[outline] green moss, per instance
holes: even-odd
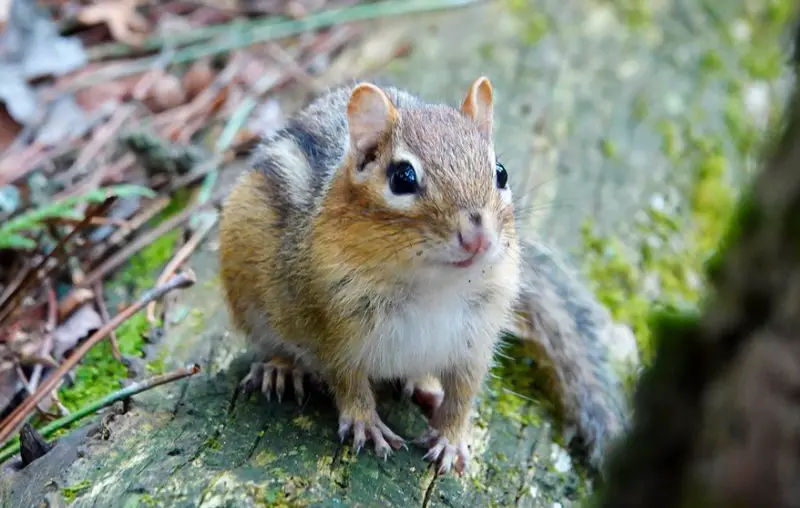
[[[582,231],[583,243],[580,254],[585,261],[585,270],[599,299],[610,311],[614,319],[632,326],[645,364],[650,362],[653,352],[649,315],[652,310],[664,307],[691,307],[699,304],[705,285],[705,261],[713,254],[723,235],[732,213],[735,194],[729,180],[730,167],[722,151],[723,140],[695,136],[685,129],[677,140],[680,129],[673,125],[663,130],[665,151],[691,175],[686,181],[675,183],[688,208],[688,213],[670,212],[651,206],[646,208],[635,223],[635,238],[632,247],[627,247],[618,238],[607,238],[598,234],[590,221],[586,222]]]
[[[541,40],[547,33],[550,27],[550,22],[547,17],[543,15],[541,11],[532,6],[527,0],[508,0],[509,11],[518,19],[521,24],[522,28],[521,36],[523,41],[528,44],[534,44]]]
[[[478,50],[481,58],[486,60],[493,59],[495,52],[495,48],[494,44],[490,43],[484,43],[479,46]]]
[[[70,386],[62,388],[59,393],[60,399],[69,410],[73,411],[120,388],[120,382],[127,377],[127,368],[113,358],[110,343],[106,340],[91,349],[79,366],[75,370],[75,382]],[[173,256],[180,232],[176,230],[161,236],[130,259],[129,263],[111,281],[111,286],[126,287],[133,287],[136,294],[153,286],[161,269]],[[121,352],[131,357],[141,356],[145,341],[144,336],[151,330],[144,312],[139,312],[124,323],[116,330],[117,341]],[[153,220],[154,225],[162,222],[182,209],[187,204],[188,194],[182,193],[175,197],[168,207],[157,217]],[[154,373],[162,372],[164,367],[164,357],[159,357],[148,365],[148,370]]]
[[[634,227],[624,239],[601,234],[590,220],[584,224],[579,255],[584,261],[584,269],[598,298],[610,311],[615,320],[629,324],[637,338],[644,363],[649,364],[653,354],[651,314],[662,309],[695,309],[701,303],[708,278],[719,266],[716,252],[749,223],[756,219],[745,201],[736,211],[734,182],[746,174],[749,165],[759,153],[762,134],[744,105],[744,79],[733,79],[735,62],[724,61],[716,52],[711,51],[701,56],[699,63],[704,73],[721,75],[728,83],[723,112],[724,130],[713,136],[700,131],[701,126],[709,124],[706,112],[697,110],[676,119],[663,119],[653,126],[661,136],[663,154],[675,170],[662,197],[675,194],[679,197],[677,205],[663,203],[643,209],[634,222]],[[776,36],[794,13],[794,3],[786,0],[776,0],[757,5],[751,3],[740,10],[738,19],[751,29],[750,38],[745,42],[728,41],[733,45],[740,44],[739,63],[747,77],[772,81],[781,74],[783,61]],[[631,5],[637,2],[614,2],[619,6]],[[644,123],[645,114],[636,117]],[[720,26],[727,33],[730,26]],[[725,229],[734,224],[731,232]]]
[[[751,32],[749,39],[742,42],[741,65],[749,73],[751,78],[767,80],[771,80],[780,76],[786,58],[776,40],[783,30],[787,28],[795,16],[797,5],[793,0],[772,0],[768,2],[747,2],[743,4],[745,8],[741,20],[746,23]]]
[[[216,434],[209,436],[203,444],[203,447],[213,450],[220,450],[222,447],[222,445],[218,438]]]
[[[647,5],[646,0],[608,0],[608,1],[623,21],[633,28],[640,28],[649,24],[651,20],[652,15]]]
[[[82,481],[72,485],[61,489],[61,494],[64,499],[67,503],[71,503],[73,501],[90,487],[91,483],[88,481]]]
[[[617,159],[619,156],[617,147],[613,143],[610,139],[605,138],[600,141],[600,148],[601,152],[606,158],[611,159]]]
[[[166,372],[166,358],[168,353],[166,349],[161,349],[155,358],[146,365],[147,371],[152,375],[158,375],[162,374]]]
[[[149,508],[158,506],[158,502],[152,495],[146,494],[140,494],[138,498],[139,504],[140,506],[144,506]]]
[[[724,63],[718,53],[714,51],[708,51],[701,57],[700,64],[702,69],[708,73],[715,72],[722,70],[724,66]]]
[[[73,385],[60,391],[60,399],[68,409],[73,411],[120,388],[120,381],[127,376],[127,371],[124,365],[114,359],[111,352],[111,347],[109,341],[104,341],[89,351],[81,364],[75,371],[75,379]],[[117,340],[122,354],[131,355],[139,354],[144,341],[142,335],[148,331],[149,327],[146,317],[142,312],[132,317],[117,329]]]

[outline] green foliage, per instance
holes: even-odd
[[[70,197],[25,213],[8,221],[0,227],[0,249],[23,249],[28,250],[36,248],[36,243],[29,238],[30,234],[40,231],[44,228],[44,222],[49,219],[60,218],[81,220],[82,216],[73,209],[78,205],[85,203],[100,203],[113,196],[121,197],[140,196],[152,197],[154,193],[149,188],[133,185],[120,185],[94,190],[82,195]]]
[[[71,410],[75,410],[120,388],[119,382],[127,376],[126,367],[112,357],[110,342],[104,341],[91,349],[75,371],[75,380],[74,384],[61,390],[59,396],[66,407]],[[172,257],[178,236],[178,231],[174,231],[159,238],[131,259],[129,265],[115,277],[115,283],[134,284],[138,291],[146,289],[154,284],[159,269]],[[141,312],[131,317],[116,330],[117,340],[121,352],[126,355],[140,356],[145,342],[144,335],[149,332],[149,325],[145,313]],[[154,363],[148,370],[158,372],[163,370],[163,359]]]
[[[586,272],[600,301],[610,310],[614,319],[630,325],[637,339],[644,363],[648,364],[652,358],[653,350],[650,312],[665,308],[693,308],[702,300],[705,283],[706,261],[713,255],[722,238],[734,208],[735,193],[730,183],[730,166],[723,153],[723,139],[701,136],[689,127],[665,122],[662,127],[664,153],[689,177],[675,183],[688,210],[685,214],[660,204],[649,206],[634,219],[634,242],[629,249],[618,238],[607,238],[599,235],[590,220],[585,223],[582,231],[583,243],[582,252]]]
[[[82,481],[72,485],[61,489],[61,493],[63,497],[65,502],[70,503],[76,499],[80,495],[88,489],[92,484],[88,481]]]
[[[110,343],[106,340],[91,349],[75,372],[75,380],[72,386],[61,390],[59,395],[63,403],[69,410],[73,411],[120,388],[120,381],[126,377],[127,373],[125,366],[113,358]],[[117,331],[117,338],[120,349],[123,354],[132,355],[138,354],[144,343],[143,335],[148,332],[148,324],[145,314],[139,312],[121,325]]]

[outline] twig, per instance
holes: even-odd
[[[194,145],[181,146],[177,144],[170,143],[155,132],[149,129],[127,131],[119,139],[121,144],[130,150],[149,174],[164,172],[171,174],[181,174],[186,172],[195,164],[205,157],[203,150]]]
[[[168,187],[168,192],[172,193],[180,189],[193,184],[210,173],[217,170],[218,166],[222,163],[223,158],[219,156],[213,156],[212,158],[199,165],[191,171],[185,174],[176,177],[171,180]]]
[[[95,130],[90,141],[85,145],[72,165],[58,177],[67,185],[80,171],[84,171],[91,161],[96,158],[102,149],[107,145],[124,123],[135,111],[135,107],[128,105],[121,105],[112,115],[105,124]],[[98,170],[101,172],[100,178],[102,178],[102,170]]]
[[[33,396],[27,398],[10,414],[0,423],[0,445],[5,444],[11,436],[15,433],[28,417],[31,411],[57,384],[65,374],[75,367],[91,348],[107,336],[111,330],[115,329],[137,312],[146,306],[149,302],[159,298],[173,290],[190,286],[194,284],[196,280],[195,275],[190,269],[173,277],[165,284],[156,287],[144,293],[137,302],[115,316],[111,321],[107,323],[87,339],[67,358],[61,364],[55,371],[48,376],[37,390]]]
[[[108,312],[103,293],[103,285],[102,281],[97,281],[94,286],[94,293],[97,306],[104,325],[109,322],[111,318]],[[117,361],[122,362],[123,360],[121,352],[119,348],[116,332],[112,330],[109,335],[109,339],[112,350],[112,355]],[[167,281],[158,281],[159,286]]]
[[[278,64],[286,68],[291,76],[312,92],[316,93],[320,93],[324,88],[318,81],[307,73],[305,67],[293,58],[278,44],[272,42],[267,45],[268,53]]]
[[[89,225],[94,226],[109,226],[126,227],[128,226],[127,222],[123,219],[111,217],[103,217],[98,216],[90,218]],[[44,223],[56,225],[78,226],[81,223],[82,219],[75,219],[68,217],[53,217],[42,220]],[[54,197],[53,201],[57,201],[58,199]]]
[[[113,204],[116,200],[116,196],[111,196],[102,203],[88,211],[79,225],[72,229],[69,234],[63,237],[53,249],[33,268],[27,271],[20,284],[12,290],[8,296],[3,298],[0,302],[0,325],[12,313],[18,300],[18,295],[27,289],[44,265],[55,255],[57,260],[65,249],[66,244],[79,232],[85,228],[94,216],[104,214]]]
[[[58,306],[55,292],[50,283],[46,283],[46,289],[48,300],[48,318],[45,330],[45,335],[39,353],[40,357],[45,357],[51,354],[53,334],[57,323],[58,313]],[[34,368],[29,383],[32,390],[36,390],[43,371],[43,365],[39,362]]]
[[[170,184],[170,192],[192,184],[202,178],[207,179],[218,171],[219,165],[223,162],[225,153],[234,142],[239,131],[244,127],[247,120],[257,104],[256,98],[247,97],[236,109],[230,117],[218,139],[212,158],[206,161],[190,172],[174,179]],[[206,184],[203,195],[207,200],[211,186]],[[200,198],[200,203],[206,200]]]
[[[140,382],[135,382],[126,387],[101,398],[62,418],[53,421],[41,428],[39,432],[43,437],[47,437],[59,430],[85,417],[113,404],[118,401],[126,399],[132,396],[164,384],[188,377],[200,372],[200,366],[196,364],[187,367],[178,369],[169,373],[155,376]],[[15,444],[0,452],[0,464],[19,451],[21,445]]]
[[[58,305],[58,322],[65,320],[76,310],[83,305],[94,298],[94,292],[88,289],[82,289],[70,292],[67,296],[60,301]]]
[[[110,257],[89,273],[79,287],[91,287],[96,283],[103,280],[107,275],[123,264],[126,260],[164,234],[181,224],[207,204],[203,203],[187,208],[180,213],[166,220],[153,229],[140,236]]]
[[[92,250],[89,257],[92,262],[99,259],[111,249],[122,243],[131,234],[142,226],[156,215],[165,209],[170,204],[170,199],[166,196],[160,196],[150,203],[136,216],[128,220],[128,226],[114,232],[103,244],[95,246]]]
[[[187,126],[191,123],[191,119],[209,109],[221,92],[225,89],[241,70],[244,61],[240,58],[232,58],[211,83],[187,104],[174,109],[154,119],[153,124],[164,128],[182,125],[180,136],[184,140],[191,136],[194,132],[187,132]]]
[[[205,222],[179,250],[162,271],[157,281],[159,285],[164,284],[179,268],[184,263],[185,263],[208,233],[212,230],[217,221],[216,216],[212,216]],[[149,303],[146,310],[148,322],[152,327],[156,327],[156,320],[155,311],[157,303],[154,301]]]
[[[176,51],[171,63],[177,64],[190,62],[201,58],[213,56],[256,44],[298,35],[302,33],[328,28],[333,25],[456,8],[477,4],[483,0],[392,0],[371,4],[363,4],[325,11],[297,20],[276,22],[270,19],[261,19],[245,22],[239,21],[213,27],[213,33],[222,37]],[[156,60],[154,57],[145,57],[119,64],[109,66],[74,80],[66,89],[73,92],[103,82],[146,71],[151,68]],[[195,34],[190,38],[194,41],[204,39]]]
[[[137,162],[134,154],[127,153],[107,166],[100,171],[93,173],[91,177],[56,194],[52,198],[53,202],[83,194],[95,189],[105,183],[118,183],[123,179],[122,174]],[[112,219],[103,219],[106,220],[114,220]]]

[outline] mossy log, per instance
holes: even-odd
[[[597,220],[603,231],[636,235],[629,226],[633,216],[684,167],[672,133],[690,129],[722,140],[723,155],[739,170],[737,154],[755,140],[750,115],[741,104],[741,92],[755,80],[770,80],[774,53],[761,51],[765,30],[757,30],[746,44],[731,42],[730,33],[749,15],[753,26],[764,27],[741,2],[565,2],[561,0],[491,2],[462,12],[411,20],[403,25],[374,24],[366,45],[348,51],[333,67],[348,78],[388,56],[379,51],[401,41],[415,45],[411,56],[392,62],[387,78],[433,99],[459,100],[467,82],[482,74],[489,75],[498,92],[498,140],[501,155],[512,174],[528,226],[565,252],[580,244],[579,225],[588,214]],[[329,398],[315,392],[301,409],[289,402],[269,404],[261,398],[231,400],[250,359],[240,339],[229,334],[216,280],[216,263],[211,241],[190,262],[201,283],[179,296],[170,319],[189,309],[188,316],[169,326],[163,343],[164,369],[199,361],[204,372],[190,379],[137,396],[126,412],[110,411],[61,439],[54,449],[19,473],[0,477],[0,506],[38,506],[45,499],[52,507],[69,500],[75,506],[222,506],[339,505],[565,506],[582,497],[586,485],[557,441],[550,422],[536,401],[517,395],[498,379],[490,379],[475,414],[474,468],[463,478],[434,478],[421,459],[422,451],[412,447],[382,462],[366,451],[355,457],[335,439],[336,417]],[[421,432],[425,421],[417,408],[387,390],[378,411],[407,438]],[[628,483],[647,497],[649,507],[668,498],[656,483]],[[666,419],[648,421],[655,436]],[[671,415],[684,417],[689,429],[695,412]],[[655,470],[629,471],[631,479]],[[790,0],[769,3],[788,5]]]
[[[386,461],[377,459],[369,448],[354,456],[349,444],[340,444],[336,434],[336,412],[328,395],[313,391],[302,408],[289,395],[282,403],[266,401],[262,394],[235,398],[237,385],[251,361],[241,338],[228,333],[227,314],[217,286],[216,255],[206,246],[190,262],[201,283],[179,295],[173,310],[192,309],[181,322],[171,327],[162,344],[167,356],[165,368],[198,361],[204,370],[193,378],[138,395],[128,409],[111,410],[77,434],[62,438],[54,450],[17,473],[6,474],[0,482],[1,506],[37,506],[47,497],[73,501],[73,506],[271,506],[279,505],[352,506],[488,506],[495,505],[550,506],[556,502],[566,505],[582,496],[587,487],[565,451],[554,442],[550,424],[537,403],[510,392],[502,383],[490,380],[476,409],[472,467],[464,477],[436,477],[422,458],[424,451],[413,446],[395,453]],[[425,429],[425,419],[419,408],[388,385],[380,396],[379,413],[405,437],[413,438]]]

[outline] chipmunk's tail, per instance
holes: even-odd
[[[522,246],[523,266],[521,293],[515,307],[515,323],[509,331],[531,347],[538,367],[542,369],[548,382],[545,388],[564,421],[566,440],[578,437],[586,452],[589,466],[602,476],[609,445],[628,424],[628,405],[620,377],[612,364],[609,348],[618,332],[608,312],[580,282],[559,261],[544,245],[525,241]]]

